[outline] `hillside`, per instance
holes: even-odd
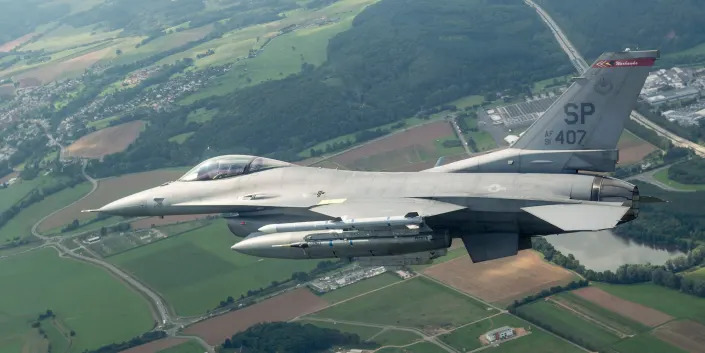
[[[588,60],[594,59],[605,51],[613,51],[628,48],[660,49],[665,54],[671,54],[695,47],[705,41],[705,29],[702,25],[702,20],[705,15],[705,8],[700,0],[681,0],[676,7],[671,0],[625,0],[619,1],[599,0],[591,1],[569,0],[537,0],[536,2],[546,10],[562,28],[566,34]],[[705,61],[705,57],[699,60]]]
[[[443,2],[409,1],[383,1],[369,6],[355,18],[350,29],[333,37],[327,47],[327,61],[318,67],[302,60],[300,73],[237,90],[227,94],[203,97],[189,106],[169,114],[153,115],[150,127],[125,154],[109,156],[102,165],[94,165],[93,170],[100,175],[141,170],[149,160],[149,167],[192,163],[205,157],[204,153],[246,153],[275,156],[282,159],[296,159],[297,153],[325,140],[407,118],[425,110],[468,95],[515,95],[527,91],[533,82],[572,71],[571,67],[545,27],[521,1],[452,0]],[[182,144],[168,143],[164,137],[183,134],[188,112],[203,107],[216,112],[210,121],[200,125],[195,134]],[[246,68],[240,75],[250,75]]]

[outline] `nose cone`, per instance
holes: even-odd
[[[108,214],[122,216],[145,216],[150,215],[148,204],[148,197],[143,193],[139,193],[119,199],[104,206],[95,211]]]
[[[284,233],[277,233],[267,235],[251,236],[233,245],[231,249],[244,254],[259,257],[275,258],[298,259],[308,258],[308,255],[300,248],[292,247],[292,235]]]

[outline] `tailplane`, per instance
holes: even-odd
[[[659,52],[655,50],[647,51],[631,51],[604,53],[595,62],[581,77],[576,78],[574,82],[546,111],[510,148],[437,167],[429,170],[440,172],[490,172],[494,173],[511,172],[572,173],[580,170],[602,172],[609,172],[614,170],[618,157],[617,144],[651,67],[659,56]]]

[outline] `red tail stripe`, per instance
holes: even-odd
[[[626,59],[608,60],[600,60],[594,63],[592,68],[604,68],[625,67],[648,66],[653,66],[656,59],[652,57],[647,57],[643,58]]]

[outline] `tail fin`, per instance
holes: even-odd
[[[434,172],[541,173],[574,173],[578,171],[613,172],[618,158],[617,143],[623,131],[625,122],[629,117],[650,69],[660,54],[657,50],[649,51],[628,51],[604,54],[556,100],[536,122],[507,149],[476,156],[449,164],[437,166],[427,171]]]
[[[628,118],[648,74],[650,68],[659,55],[658,51],[630,51],[602,54],[588,70],[570,86],[558,100],[511,146],[515,149],[536,150],[614,150]]]

